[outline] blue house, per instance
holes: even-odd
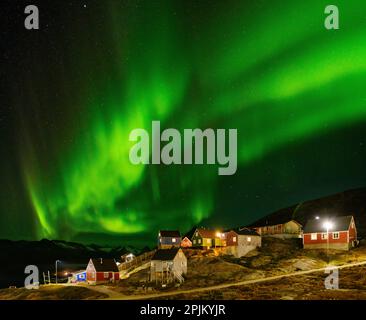
[[[181,243],[181,239],[180,232],[176,230],[172,231],[164,230],[160,230],[158,236],[158,247],[161,249],[167,249],[175,247],[179,248]]]
[[[76,282],[85,282],[86,280],[86,270],[82,270],[72,273],[71,282],[75,283]]]

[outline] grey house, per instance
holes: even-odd
[[[160,230],[158,236],[158,247],[161,249],[168,249],[174,247],[180,248],[181,239],[181,236],[179,231],[177,230]]]
[[[157,250],[151,260],[150,265],[150,281],[165,283],[171,283],[176,281],[180,282],[184,281],[183,275],[187,273],[187,259],[181,248],[172,248],[170,249],[161,249]]]

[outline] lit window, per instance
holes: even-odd
[[[236,236],[234,237],[233,238],[233,242],[236,242],[237,240]]]
[[[201,244],[201,239],[198,239],[198,243]]]
[[[311,240],[317,240],[317,233],[311,233]]]
[[[327,233],[322,233],[321,235],[321,239],[326,240],[328,237]]]
[[[211,245],[211,239],[207,239],[207,244],[210,245]]]
[[[339,239],[339,232],[333,232],[333,239]]]
[[[196,244],[196,240],[194,238],[193,243],[194,244]]]
[[[247,241],[250,242],[251,242],[251,237],[247,237]]]
[[[109,273],[108,272],[104,272],[104,278],[108,278],[109,277]]]
[[[172,238],[172,242],[175,243],[176,242],[176,238]]]

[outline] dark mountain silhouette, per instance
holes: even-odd
[[[364,238],[366,237],[366,188],[358,188],[349,190],[313,200],[306,201],[277,211],[266,216],[250,224],[249,227],[269,225],[282,223],[293,219],[304,225],[307,220],[315,218],[317,216],[330,218],[333,216],[353,215],[354,216],[358,232],[358,236]]]
[[[141,251],[132,247],[114,247],[108,248],[93,244],[87,245],[59,240],[50,240],[45,239],[38,241],[20,241],[0,240],[0,287],[7,287],[11,285],[24,286],[24,280],[26,276],[24,270],[27,265],[35,265],[39,268],[40,274],[40,281],[43,283],[42,273],[50,271],[51,278],[54,277],[56,259],[61,261],[58,265],[58,270],[62,272],[61,277],[64,272],[69,272],[81,269],[85,269],[90,258],[112,258],[118,261],[123,254],[130,252],[138,255]],[[148,251],[148,247],[142,250]]]

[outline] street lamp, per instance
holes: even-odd
[[[328,257],[329,247],[329,230],[332,229],[333,225],[330,221],[327,221],[323,224],[325,225],[323,225],[327,232],[327,255]]]
[[[57,263],[61,263],[61,261],[60,260],[56,260],[55,263],[56,276],[55,283],[57,284],[58,283],[57,270]]]

